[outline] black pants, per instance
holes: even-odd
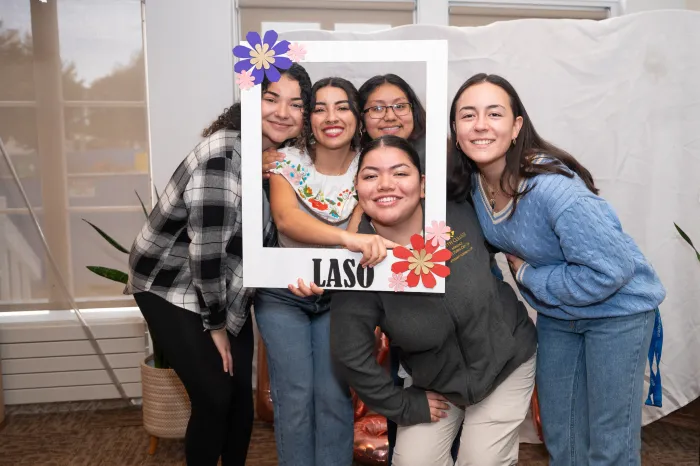
[[[135,299],[148,325],[154,344],[162,348],[165,358],[178,375],[187,391],[191,402],[191,415],[186,434],[186,459],[189,466],[215,466],[221,456],[223,466],[244,466],[251,436],[254,413],[252,389],[252,374],[253,338],[252,321],[250,316],[236,338],[228,332],[234,364],[234,377],[223,371],[223,362],[209,333],[203,330],[201,317],[195,313],[176,306],[148,291],[135,294]]]

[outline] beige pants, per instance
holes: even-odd
[[[529,408],[535,381],[535,355],[519,367],[486,398],[479,403],[463,410],[451,404],[446,417],[435,423],[427,423],[404,427],[399,425],[393,460],[393,466],[477,466],[491,466],[516,465],[518,461],[519,441],[519,428],[525,418]],[[463,428],[457,462],[453,463],[450,452],[452,444],[461,424]]]

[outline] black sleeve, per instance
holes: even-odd
[[[378,294],[373,292],[362,292],[344,291],[333,294],[331,305],[331,352],[340,374],[369,408],[383,415],[400,425],[410,425],[430,422],[430,411],[425,391],[412,387],[405,389],[395,386],[389,373],[377,363],[375,353],[375,339],[374,332],[379,323],[383,307]]]
[[[269,179],[263,179],[263,190],[268,200],[270,199],[270,184]]]

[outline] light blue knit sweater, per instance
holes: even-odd
[[[628,315],[655,309],[665,298],[665,290],[658,277],[631,237],[623,231],[618,218],[610,205],[603,199],[590,192],[578,175],[571,178],[557,174],[546,174],[521,182],[520,189],[535,184],[534,188],[519,200],[514,216],[509,219],[512,203],[500,212],[493,212],[486,198],[478,176],[474,176],[472,194],[476,212],[487,241],[500,250],[522,258],[526,263],[519,270],[516,277],[521,293],[534,309],[550,317],[568,320]]]

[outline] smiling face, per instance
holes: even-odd
[[[261,102],[262,132],[263,138],[271,143],[267,145],[278,146],[286,140],[299,136],[303,125],[303,103],[299,83],[284,74],[278,82],[271,82],[263,94]]]
[[[377,224],[388,227],[399,227],[403,224],[419,217],[418,226],[422,221],[422,212],[420,201],[424,196],[424,179],[408,155],[403,150],[392,147],[379,147],[372,150],[365,155],[359,168],[356,183],[356,189],[360,205],[366,214]]]
[[[464,91],[457,101],[454,125],[457,140],[463,152],[479,166],[485,166],[496,162],[505,161],[505,155],[511,144],[513,139],[517,137],[523,122],[522,116],[515,119],[508,94],[498,86],[487,82],[483,82],[469,87]]]
[[[373,91],[369,95],[363,110],[397,104],[407,104],[408,106],[403,111],[406,113],[402,115],[396,115],[396,111],[392,108],[386,108],[383,117],[379,118],[372,118],[372,112],[368,112],[364,113],[364,122],[365,128],[370,137],[374,139],[384,135],[391,134],[407,139],[413,131],[414,127],[413,111],[410,107],[410,101],[404,92],[397,85],[386,83],[379,86]],[[401,109],[398,113],[402,113]]]
[[[357,129],[357,119],[351,109],[347,94],[342,88],[327,86],[316,90],[315,105],[311,112],[311,128],[317,144],[329,149],[337,149],[350,145]]]

